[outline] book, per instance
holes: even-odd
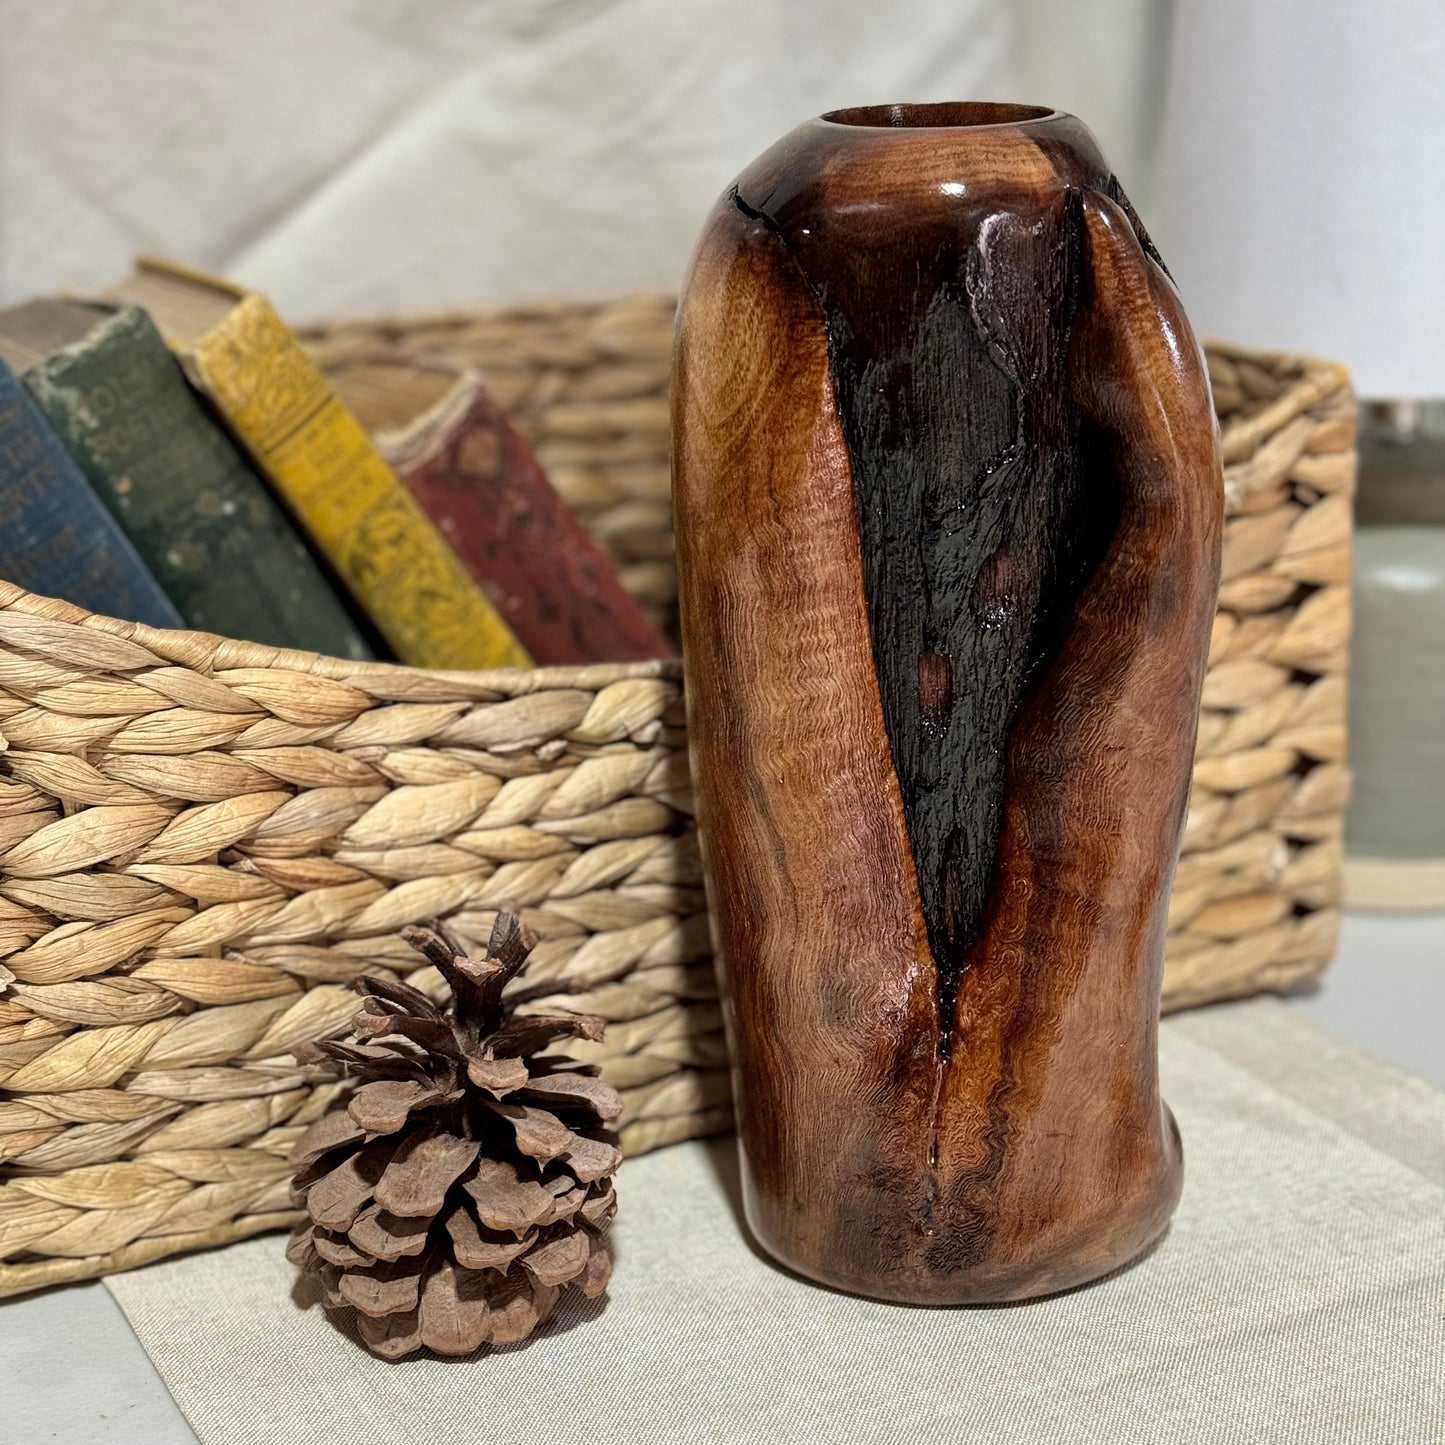
[[[263,295],[167,262],[142,258],[133,276],[106,295],[143,306],[306,531],[402,661],[418,666],[458,668],[529,665],[531,659],[419,505],[372,444],[358,421],[336,395]]]
[[[140,308],[46,298],[0,313],[0,353],[14,365],[28,363],[21,377],[94,489],[132,541],[188,626],[240,639],[360,659],[372,652],[283,510],[223,429],[208,414],[150,319]]]
[[[599,545],[552,485],[526,441],[507,419],[479,376],[432,359],[394,352],[356,357],[331,378],[334,387],[372,431],[374,443],[415,496],[538,664],[557,665],[672,657],[676,650],[621,582]]]
[[[4,360],[0,358],[0,577],[32,592],[57,597],[99,613],[160,628],[181,628],[183,619],[49,425],[36,402]]]

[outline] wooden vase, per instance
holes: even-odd
[[[1070,1287],[1121,1265],[1161,1234],[1181,1190],[1181,1141],[1157,1084],[1156,1034],[1166,910],[1187,798],[1199,698],[1218,581],[1223,486],[1205,365],[1163,266],[1084,125],[1068,115],[1016,105],[949,104],[842,110],[800,126],[749,167],[713,210],[693,259],[679,317],[673,383],[674,491],[691,750],[729,1016],[748,1223],[779,1261],[825,1284],[894,1301],[941,1304],[1017,1299]]]

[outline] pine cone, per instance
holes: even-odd
[[[612,1268],[601,1231],[616,1209],[611,1177],[622,1156],[606,1124],[622,1109],[619,1094],[596,1077],[596,1067],[539,1052],[563,1037],[601,1038],[604,1021],[592,1016],[519,1016],[512,1010],[523,1001],[559,991],[557,982],[502,998],[503,986],[522,969],[535,941],[512,913],[497,918],[485,960],[473,960],[448,936],[413,927],[402,935],[438,967],[453,989],[453,1007],[445,1012],[414,987],[391,979],[362,977],[354,985],[365,1000],[348,1039],[303,1046],[296,1056],[363,1080],[346,1106],[313,1123],[294,1148],[295,1195],[310,1217],[294,1232],[287,1255],[297,1266],[316,1269],[329,1308],[353,1307],[362,1340],[374,1353],[393,1360],[425,1347],[444,1355],[467,1355],[482,1344],[521,1341],[550,1316],[561,1289],[573,1283],[590,1299],[605,1290]]]

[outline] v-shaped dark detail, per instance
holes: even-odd
[[[1080,283],[1081,219],[1078,190],[1065,190],[1037,204],[988,213],[952,204],[905,231],[865,212],[821,215],[798,196],[769,211],[738,204],[774,229],[808,280],[825,318],[837,406],[850,455],[860,531],[866,601],[885,724],[902,795],[927,931],[936,966],[941,1051],[950,1054],[958,981],[983,927],[992,893],[1009,881],[996,876],[1010,731],[1030,684],[1061,646],[1077,598],[1102,558],[1118,521],[1119,497],[1112,465],[1069,397],[1070,331]]]

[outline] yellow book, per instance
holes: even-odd
[[[402,661],[435,669],[531,665],[528,654],[408,490],[382,458],[353,414],[344,406],[264,296],[213,277],[152,258],[141,258],[132,277],[105,294],[144,307],[198,385],[206,392]]]

